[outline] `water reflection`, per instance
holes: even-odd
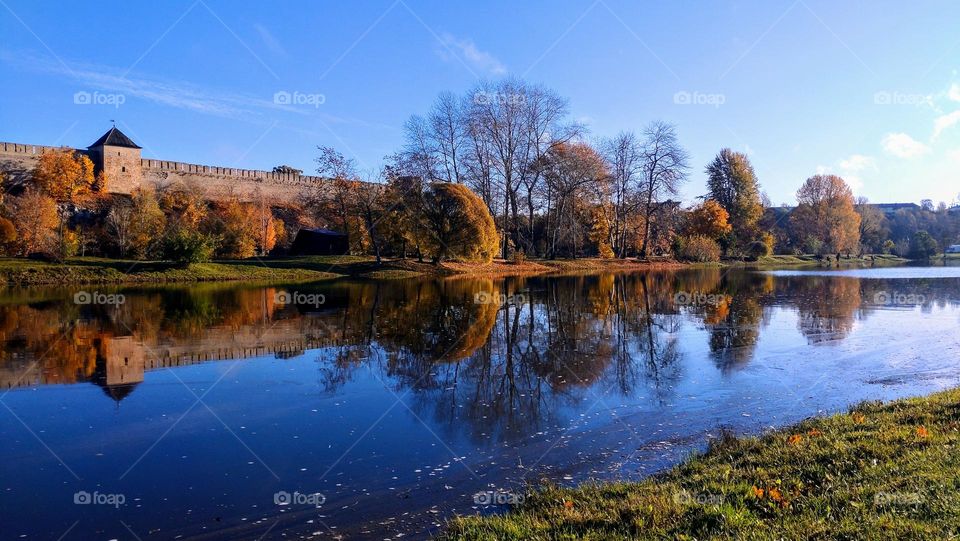
[[[74,304],[71,291],[27,290],[9,294],[0,309],[0,388],[93,382],[118,401],[129,395],[151,370],[202,362],[267,355],[288,358],[316,350],[323,391],[333,394],[350,380],[353,372],[370,367],[398,390],[419,392],[438,418],[453,412],[484,420],[475,424],[477,434],[509,436],[548,419],[557,402],[582,400],[585,390],[599,385],[629,396],[639,384],[655,390],[665,399],[681,368],[678,330],[685,322],[706,329],[710,356],[721,371],[735,371],[749,364],[773,307],[795,309],[799,330],[811,345],[845,339],[856,323],[876,310],[920,306],[923,311],[957,301],[957,280],[867,280],[838,276],[787,276],[705,269],[698,271],[540,278],[423,280],[339,283],[327,286],[292,286],[303,292],[323,292],[323,305],[280,304],[282,288],[232,287],[220,285],[124,290],[125,302],[117,306]],[[914,304],[896,304],[905,298]]]

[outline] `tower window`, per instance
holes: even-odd
[[[119,152],[118,150],[117,155],[120,156],[121,154],[120,150]]]
[[[126,170],[125,166],[122,166],[122,172],[126,172]]]

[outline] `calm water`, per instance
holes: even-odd
[[[0,539],[164,539],[417,538],[427,536],[453,514],[504,510],[483,498],[505,500],[543,478],[570,485],[591,479],[636,478],[668,467],[724,429],[751,434],[858,402],[931,392],[960,383],[960,267],[819,273],[767,273],[716,270],[494,280],[414,280],[263,288],[223,285],[136,289],[85,288],[90,305],[74,302],[79,290],[28,289],[0,292]]]

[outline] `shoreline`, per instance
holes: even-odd
[[[439,539],[658,539],[667,538],[690,539],[852,538],[875,539],[899,538],[942,539],[960,527],[960,500],[955,485],[960,472],[960,458],[952,451],[960,442],[960,387],[923,396],[890,401],[861,403],[845,413],[815,417],[753,437],[722,436],[710,442],[707,452],[694,454],[671,469],[638,482],[605,482],[566,488],[548,485],[528,493],[523,503],[503,514],[462,516],[452,519]]]
[[[813,267],[845,268],[899,265],[910,261],[896,256],[843,259],[838,265],[810,256],[769,256],[756,261],[727,260],[715,263],[691,263],[665,259],[644,260],[587,258],[546,260],[533,259],[518,263],[500,260],[482,264],[450,261],[437,265],[412,259],[386,259],[379,265],[370,256],[305,256],[307,257],[261,258],[200,263],[183,268],[164,262],[103,259],[99,258],[72,258],[63,263],[57,263],[26,259],[0,258],[0,280],[10,286],[59,285],[196,283],[201,282],[287,281],[306,282],[348,278],[380,280],[426,277],[500,277],[612,272],[717,268],[736,268],[759,269]]]

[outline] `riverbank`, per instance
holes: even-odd
[[[444,539],[722,539],[790,539],[829,538],[860,539],[945,539],[960,529],[960,462],[960,388],[887,404],[863,404],[844,414],[812,419],[758,438],[725,437],[714,441],[706,453],[694,456],[664,474],[636,483],[597,484],[572,488],[549,487],[528,495],[523,505],[504,515],[462,517],[451,521]]]
[[[181,268],[165,262],[105,259],[101,258],[72,258],[62,263],[0,257],[0,281],[15,285],[159,283],[217,281],[316,281],[347,277],[366,279],[391,279],[415,277],[475,276],[494,277],[591,272],[622,272],[703,267],[785,268],[810,266],[837,267],[836,261],[825,261],[812,256],[777,256],[763,257],[755,262],[733,260],[712,264],[691,264],[663,258],[649,260],[585,258],[571,259],[531,259],[520,262],[496,260],[490,263],[472,263],[449,261],[436,265],[411,259],[384,259],[379,265],[372,256],[333,256],[271,257],[201,263]],[[839,268],[878,266],[902,264],[908,261],[894,256],[879,255],[841,260]]]
[[[220,281],[298,282],[327,280],[339,277],[337,274],[304,268],[287,268],[232,263],[201,263],[182,268],[164,262],[147,262],[93,258],[74,258],[62,263],[57,263],[20,259],[2,258],[0,262],[0,281],[13,285],[118,284],[203,282]]]
[[[0,258],[0,281],[13,285],[161,283],[219,281],[317,281],[347,277],[367,279],[390,279],[416,277],[475,276],[515,276],[570,272],[624,271],[675,268],[682,268],[687,265],[667,260],[646,261],[590,258],[571,260],[530,260],[520,263],[498,260],[483,264],[449,261],[439,265],[413,260],[384,260],[379,265],[371,256],[309,256],[305,257],[266,258],[194,264],[185,269],[165,262],[122,260],[99,258],[72,258],[60,263],[24,259]]]

